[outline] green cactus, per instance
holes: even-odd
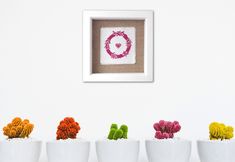
[[[128,138],[127,133],[128,135],[128,129],[127,125],[121,125],[121,126],[118,130],[118,125],[114,123],[113,123],[110,128],[110,130],[108,135],[108,139],[111,140],[115,140],[123,138],[126,139]]]
[[[114,123],[112,124],[110,129],[114,128],[115,130],[118,129],[118,125]]]
[[[113,137],[114,140],[121,139],[123,135],[123,131],[121,129],[117,129],[114,134]]]
[[[113,128],[111,128],[109,133],[108,138],[110,140],[112,140],[115,133],[117,129]]]
[[[127,136],[128,132],[128,128],[127,125],[121,125],[120,129],[123,131],[123,138],[125,139],[129,138]]]

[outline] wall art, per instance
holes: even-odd
[[[105,11],[87,10],[83,12],[83,81],[86,82],[152,82],[153,80],[153,15],[153,11]]]

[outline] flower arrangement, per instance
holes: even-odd
[[[79,123],[78,123],[74,120],[75,119],[71,117],[67,117],[65,118],[61,121],[60,122],[59,126],[57,128],[57,133],[56,131],[57,136],[56,139],[58,140],[63,139],[63,140],[71,138],[69,139],[75,139],[78,133],[81,128],[80,129]]]
[[[226,124],[216,122],[212,122],[209,126],[209,131],[210,137],[209,135],[210,140],[220,140],[229,139],[233,138],[234,134],[233,136],[233,131],[234,131],[233,127],[229,126],[224,125]]]
[[[13,138],[28,138],[32,131],[33,131],[34,125],[30,123],[31,122],[27,119],[22,120],[21,118],[17,117],[13,119],[11,123],[7,124],[3,129],[3,130],[4,136],[5,134],[8,138],[12,139]]]
[[[113,123],[110,128],[109,134],[108,135],[108,139],[111,140],[123,139],[127,139],[128,137],[128,126],[126,125],[121,125],[120,129],[119,127],[118,129],[118,125]]]
[[[155,134],[155,138],[160,139],[164,139],[173,138],[175,133],[179,132],[181,128],[181,127],[178,121],[171,122],[169,121],[160,120],[160,121],[154,124],[153,126],[156,132]]]

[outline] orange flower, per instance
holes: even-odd
[[[28,119],[22,120],[21,118],[17,117],[13,119],[11,123],[7,124],[8,125],[3,128],[3,134],[7,136],[9,137],[7,138],[28,138],[32,131],[33,131],[34,125],[30,123]]]
[[[77,135],[78,131],[79,133],[80,128],[79,124],[76,122],[75,121],[72,117],[67,117],[65,118],[63,119],[65,120],[62,120],[57,128],[57,133],[56,131],[57,136],[56,140],[63,139],[69,139],[67,138],[75,139]]]

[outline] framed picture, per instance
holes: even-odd
[[[105,11],[87,10],[83,12],[83,81],[86,82],[153,82],[154,77],[153,74],[153,34],[154,36],[153,27],[153,11]]]

